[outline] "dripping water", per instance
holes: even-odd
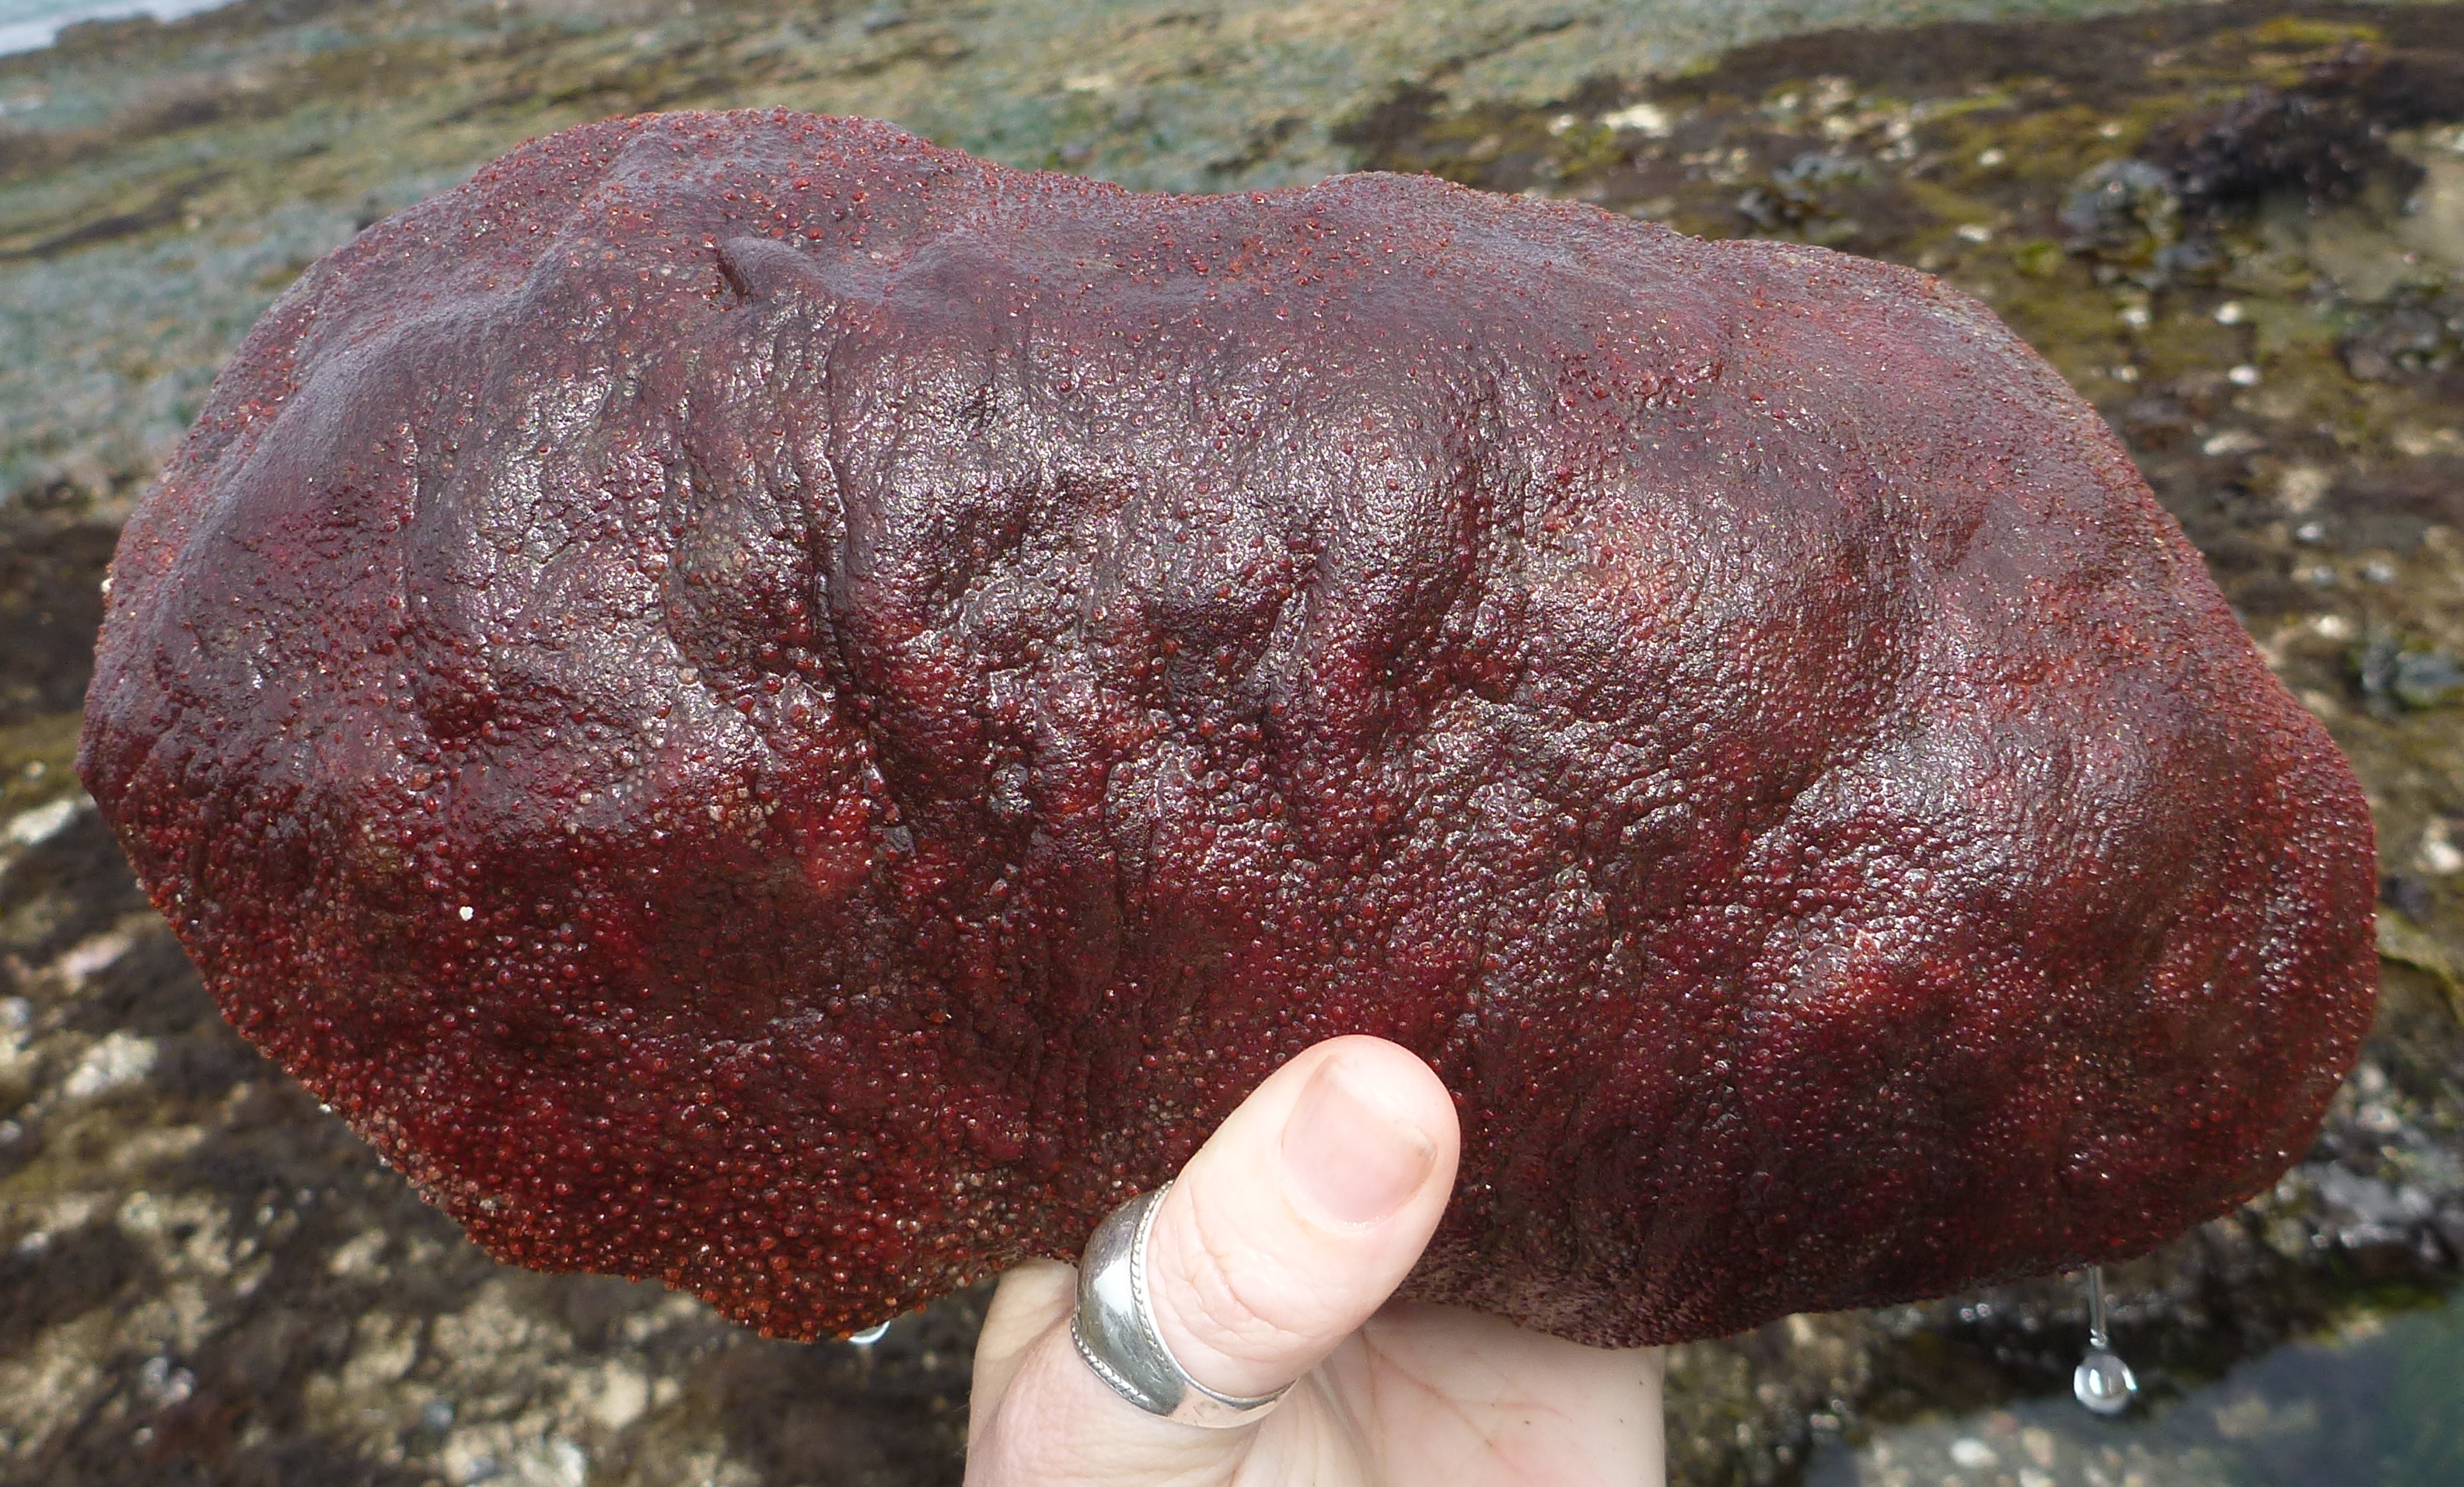
[[[2140,1388],[2131,1369],[2111,1348],[2107,1325],[2106,1301],[2101,1266],[2091,1266],[2087,1271],[2089,1312],[2088,1348],[2073,1374],[2074,1394],[2079,1404],[2100,1415],[2117,1415],[2127,1410]]]

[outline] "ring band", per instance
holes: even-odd
[[[1105,1219],[1090,1236],[1082,1259],[1071,1329],[1078,1351],[1091,1370],[1125,1399],[1149,1413],[1186,1424],[1220,1429],[1249,1425],[1279,1403],[1290,1386],[1265,1395],[1243,1398],[1215,1391],[1188,1376],[1162,1339],[1155,1320],[1147,1262],[1148,1243],[1155,1214],[1172,1183],[1129,1200]]]

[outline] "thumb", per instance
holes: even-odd
[[[1396,1043],[1355,1036],[1314,1046],[1274,1072],[1225,1122],[1187,1166],[1156,1210],[1148,1243],[1149,1282],[1158,1332],[1184,1370],[1201,1386],[1233,1397],[1268,1394],[1306,1374],[1375,1311],[1416,1262],[1444,1209],[1454,1179],[1460,1139],[1449,1095],[1424,1062]],[[1046,1304],[1044,1330],[980,1383],[1007,1382],[998,1401],[978,1397],[968,1479],[979,1487],[1033,1487],[1061,1482],[1139,1482],[1205,1476],[1238,1461],[1255,1435],[1304,1400],[1297,1398],[1258,1427],[1212,1432],[1151,1416],[1113,1392],[1078,1357],[1065,1315]]]
[[[1354,1036],[1309,1049],[1269,1078],[1196,1155],[1158,1208],[1149,1245],[1158,1331],[1185,1370],[1212,1389],[1241,1397],[1270,1392],[1309,1370],[1377,1308],[1417,1261],[1450,1196],[1459,1140],[1451,1099],[1425,1062],[1394,1043]]]

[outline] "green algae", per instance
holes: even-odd
[[[77,712],[41,716],[0,727],[0,822],[77,795],[80,791],[73,768],[80,719]]]

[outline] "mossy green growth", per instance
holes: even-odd
[[[0,727],[0,831],[22,814],[77,797],[82,791],[73,768],[81,720],[78,713],[69,712],[37,717]]]

